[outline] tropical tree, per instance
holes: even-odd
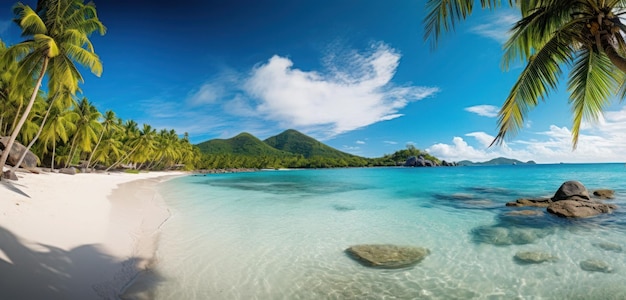
[[[69,132],[73,132],[76,127],[75,123],[79,116],[74,111],[61,109],[59,106],[51,105],[50,113],[48,122],[45,123],[41,134],[40,141],[43,145],[43,154],[47,153],[49,146],[52,150],[51,161],[50,165],[52,170],[54,168],[56,150],[58,141],[65,143],[69,141]]]
[[[84,4],[82,0],[39,0],[37,6],[36,11],[27,5],[20,3],[15,5],[14,10],[16,21],[22,30],[22,35],[26,40],[9,48],[2,56],[2,64],[8,64],[13,61],[19,61],[18,68],[16,74],[17,78],[37,78],[29,101],[24,109],[18,122],[12,132],[6,147],[10,149],[27,119],[31,110],[45,75],[48,74],[48,93],[52,95],[64,88],[69,88],[73,95],[78,89],[78,85],[83,79],[74,62],[87,67],[98,77],[102,71],[102,66],[99,58],[95,53],[88,36],[95,31],[104,34],[106,29],[97,17],[95,6],[92,2]],[[5,165],[9,151],[3,151],[0,161],[0,167]]]
[[[101,128],[99,136],[95,146],[93,150],[90,154],[87,163],[87,168],[90,168],[92,160],[106,133],[111,133],[111,132],[119,130],[118,123],[118,118],[112,110],[107,110],[104,115],[101,124]]]
[[[91,104],[87,98],[83,98],[79,104],[74,107],[74,111],[78,116],[76,123],[76,129],[74,133],[70,147],[69,157],[66,163],[66,168],[70,165],[78,152],[79,160],[81,152],[92,152],[92,144],[96,142],[98,137],[97,132],[101,131],[102,126],[99,121],[101,114],[96,107]]]
[[[611,99],[616,96],[623,99],[626,95],[625,75],[626,67],[626,43],[624,36],[626,29],[620,18],[626,11],[626,0],[509,0],[508,4],[520,10],[521,18],[511,29],[511,36],[504,46],[504,66],[507,70],[509,65],[517,60],[524,61],[526,65],[510,92],[499,112],[498,128],[499,132],[492,144],[500,144],[508,137],[521,129],[528,112],[538,104],[538,100],[545,100],[549,92],[556,89],[562,76],[563,69],[570,69],[567,83],[573,114],[572,139],[573,147],[577,146],[580,128],[582,121],[597,121],[609,104]],[[455,23],[468,17],[472,12],[475,0],[429,0],[426,5],[428,11],[425,20],[425,39],[430,39],[435,46],[442,32],[454,29]],[[501,5],[501,0],[480,0],[482,8],[494,9]]]

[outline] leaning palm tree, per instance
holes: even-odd
[[[74,131],[76,127],[75,123],[79,116],[73,111],[60,109],[57,105],[52,105],[49,115],[49,120],[44,125],[41,134],[40,141],[43,145],[43,152],[47,153],[49,146],[52,150],[51,162],[50,164],[52,170],[54,166],[57,144],[58,141],[65,143],[69,141],[69,132]]]
[[[112,134],[119,129],[118,122],[118,118],[112,110],[107,110],[104,115],[101,124],[101,128],[99,136],[93,150],[90,154],[87,163],[87,168],[90,168],[92,160],[102,141],[105,134],[111,132]]]
[[[87,98],[83,98],[79,104],[74,107],[74,112],[78,115],[78,119],[75,124],[76,128],[73,135],[70,147],[69,158],[66,163],[67,168],[72,162],[77,153],[79,161],[82,152],[92,152],[92,144],[97,141],[97,134],[101,129],[102,126],[99,121],[101,114],[96,107],[91,104]]]
[[[78,89],[78,84],[82,78],[74,62],[89,68],[98,77],[102,71],[102,66],[99,58],[95,53],[88,36],[95,31],[104,34],[105,28],[99,20],[93,3],[84,4],[82,0],[39,0],[35,11],[27,5],[18,2],[14,8],[14,12],[17,17],[16,21],[22,29],[22,35],[28,39],[11,47],[2,56],[1,60],[3,64],[13,61],[19,61],[16,77],[21,78],[37,78],[31,97],[12,133],[6,146],[10,150],[28,116],[45,75],[48,74],[48,93],[52,95],[62,88],[69,86],[74,94]],[[9,151],[3,151],[0,161],[0,169],[6,162]]]
[[[492,144],[501,144],[507,138],[519,131],[528,112],[535,107],[540,99],[544,100],[550,91],[556,89],[562,76],[564,67],[571,67],[567,82],[573,113],[572,138],[573,147],[576,148],[582,120],[597,121],[615,95],[623,99],[626,95],[626,42],[624,38],[626,27],[620,20],[620,16],[626,13],[626,0],[508,0],[509,4],[518,8],[521,13],[521,19],[511,28],[511,36],[504,46],[504,66],[507,70],[509,65],[517,60],[524,61],[526,65],[501,108],[498,122],[499,132]],[[427,9],[425,39],[431,38],[435,45],[441,32],[453,29],[455,22],[464,19],[472,12],[474,0],[428,0]],[[495,8],[500,6],[500,0],[485,0],[481,2],[483,8]]]

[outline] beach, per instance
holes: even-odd
[[[0,181],[0,287],[3,297],[14,299],[105,299],[118,298],[138,275],[155,263],[153,258],[157,247],[159,228],[169,217],[169,212],[156,190],[157,185],[165,180],[186,174],[182,172],[155,172],[135,174],[110,172],[110,173],[68,175],[53,173],[32,174],[18,173],[18,181]],[[133,286],[133,296],[142,295],[141,287]]]

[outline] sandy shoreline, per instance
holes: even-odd
[[[181,172],[152,172],[137,174],[116,173],[106,174],[86,174],[68,175],[51,173],[35,174],[18,173],[19,181],[0,181],[0,279],[0,288],[2,295],[12,299],[106,299],[117,298],[135,277],[152,265],[158,241],[158,229],[169,216],[169,211],[156,189],[157,185],[167,179],[186,174]],[[133,288],[133,295],[142,295],[141,285]]]

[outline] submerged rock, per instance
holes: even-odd
[[[608,251],[618,252],[619,253],[623,251],[623,249],[621,245],[613,243],[607,242],[600,242],[602,243],[598,243],[592,244],[595,246],[601,249]]]
[[[538,210],[515,210],[517,211],[512,211],[505,213],[505,215],[510,216],[543,216],[544,214],[542,211]]]
[[[475,242],[492,244],[497,246],[518,245],[529,244],[535,242],[536,240],[546,236],[551,232],[542,229],[530,228],[521,228],[515,227],[511,228],[498,226],[482,226],[473,229],[472,232]]]
[[[588,259],[580,262],[580,266],[582,270],[593,272],[613,273],[613,268],[610,267],[609,264],[601,260],[593,259]]]
[[[348,255],[362,264],[366,266],[378,268],[402,268],[412,266],[424,259],[430,252],[430,250],[425,248],[409,246],[401,246],[384,244],[372,245],[358,245],[352,246],[345,250]]]
[[[549,253],[534,251],[522,251],[515,254],[514,258],[517,262],[527,264],[537,264],[542,263],[548,261],[553,261],[558,260],[558,257],[554,256]]]
[[[552,202],[551,198],[539,197],[541,198],[524,198],[518,199],[514,202],[510,202],[506,203],[506,206],[522,207],[526,206],[537,207],[548,207]]]
[[[595,190],[593,193],[593,195],[600,199],[614,199],[614,194],[615,194],[614,190],[606,189],[598,189],[600,190]]]

